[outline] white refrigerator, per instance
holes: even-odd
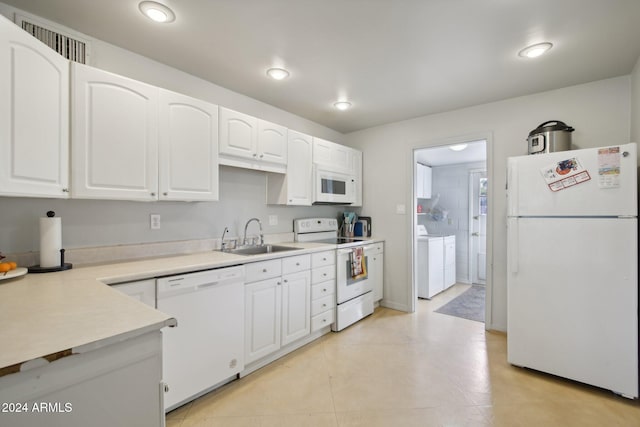
[[[541,371],[607,389],[629,398],[638,398],[638,262],[637,193],[637,145],[633,143],[616,146],[508,158],[507,184],[508,204],[507,216],[508,232],[507,282],[508,296],[508,360],[511,364]]]

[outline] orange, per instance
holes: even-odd
[[[5,273],[12,269],[9,263],[0,263],[0,273]]]
[[[10,270],[13,270],[17,268],[17,263],[15,262],[8,262],[8,263],[10,266]]]

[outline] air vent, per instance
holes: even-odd
[[[78,39],[46,27],[33,23],[26,18],[17,19],[18,23],[23,29],[67,59],[84,64],[86,64],[89,50],[87,42]]]

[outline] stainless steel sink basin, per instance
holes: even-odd
[[[272,253],[289,251],[296,250],[300,249],[300,248],[284,246],[267,244],[268,245],[256,246],[242,247],[230,250],[225,252],[242,255],[252,255]]]

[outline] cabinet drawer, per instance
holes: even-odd
[[[245,264],[245,281],[248,283],[281,276],[282,272],[282,263],[281,259],[273,260]]]
[[[322,313],[335,307],[335,299],[334,295],[328,295],[317,300],[313,300],[311,304],[311,316],[315,316]]]
[[[327,311],[311,318],[311,331],[313,332],[330,325],[334,322],[335,312],[334,309]]]
[[[311,254],[311,264],[312,268],[316,268],[335,264],[335,250],[315,253]]]
[[[282,259],[282,273],[287,274],[300,271],[309,270],[310,268],[310,255],[298,255],[300,256],[288,257]]]
[[[336,286],[334,279],[329,281],[323,282],[312,286],[311,295],[313,301],[324,297],[328,295],[334,295]]]
[[[318,283],[336,278],[336,269],[334,265],[328,265],[328,266],[317,268],[312,269],[312,284]]]

